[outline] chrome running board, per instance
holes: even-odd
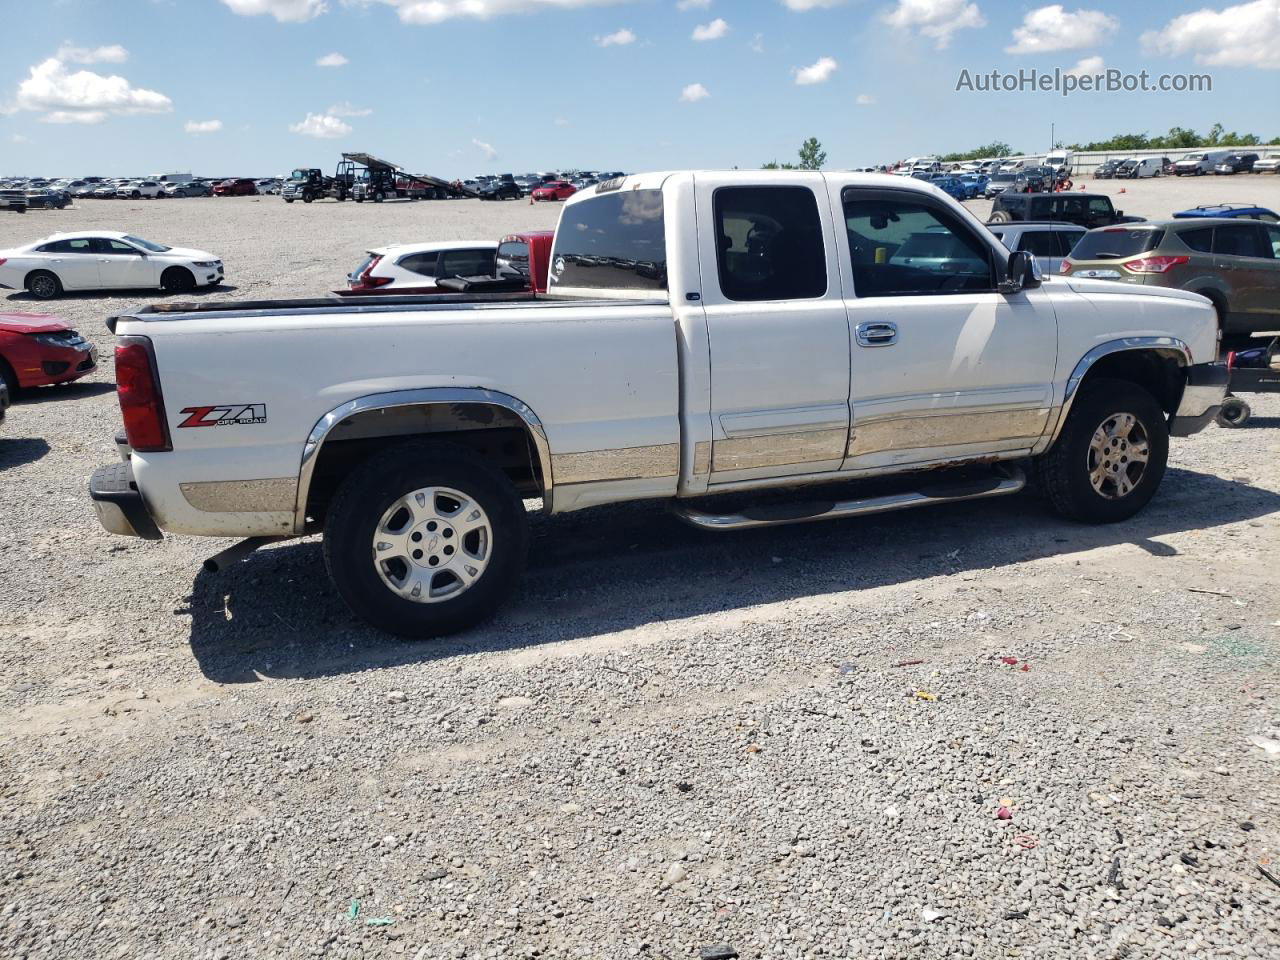
[[[718,515],[700,511],[676,502],[670,507],[676,516],[690,525],[705,530],[728,531],[876,514],[930,505],[989,498],[1014,494],[1023,490],[1026,484],[1026,473],[1015,464],[1003,464],[998,474],[949,482],[926,484],[918,489],[879,496],[837,501],[830,500],[793,502],[751,507],[739,513]]]

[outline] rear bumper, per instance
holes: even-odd
[[[1169,430],[1171,436],[1184,437],[1196,434],[1216,418],[1228,389],[1230,374],[1225,362],[1195,364],[1188,369],[1187,382],[1178,409],[1170,419]]]
[[[127,461],[101,467],[94,471],[89,482],[89,494],[100,522],[105,529],[116,535],[140,537],[149,540],[161,540],[163,536],[149,512],[143,498],[134,481],[132,466]]]

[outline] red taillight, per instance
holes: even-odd
[[[1188,263],[1190,258],[1186,256],[1157,256],[1155,257],[1147,257],[1123,263],[1123,267],[1133,273],[1144,274],[1161,274],[1176,266]]]
[[[121,338],[115,349],[117,393],[127,439],[131,448],[141,452],[168,451],[172,449],[165,417],[163,401],[153,362],[150,340],[145,337],[131,336]]]
[[[1070,274],[1073,267],[1072,262],[1068,259],[1063,259],[1060,266],[1060,275],[1065,275]]]
[[[394,278],[388,277],[376,277],[371,275],[371,271],[380,263],[382,256],[373,257],[351,285],[351,289],[356,290],[374,289],[392,283]]]
[[[0,265],[3,265],[7,260],[7,258],[4,258],[0,257]]]

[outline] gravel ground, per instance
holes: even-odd
[[[198,566],[220,543],[175,537],[156,544],[110,537],[96,525],[83,489],[90,470],[111,460],[117,419],[109,362],[83,383],[23,398],[0,430],[0,919],[0,957],[691,957],[720,944],[745,957],[1277,957],[1279,943],[1280,865],[1280,757],[1263,748],[1280,735],[1280,397],[1259,397],[1251,425],[1172,441],[1171,468],[1156,502],[1131,523],[1088,529],[1052,518],[1034,496],[722,537],[689,530],[648,504],[538,520],[524,592],[492,625],[446,642],[404,645],[363,628],[329,592],[317,540],[287,541],[218,576]],[[556,208],[474,202],[290,206],[268,199],[83,203],[82,209],[0,218],[0,247],[58,228],[110,225],[220,253],[235,287],[209,296],[312,295],[339,283],[367,245],[551,226]],[[156,295],[82,296],[42,305],[12,294],[0,306],[62,314],[110,353],[103,316]],[[1228,194],[1267,201],[1257,179],[1138,183],[1129,210]]]

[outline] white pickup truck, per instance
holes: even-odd
[[[356,303],[322,300],[164,304],[111,318],[124,431],[121,462],[95,471],[89,490],[102,524],[113,533],[159,539],[161,532],[247,539],[209,561],[212,569],[269,541],[323,530],[326,562],[336,589],[357,614],[385,630],[417,638],[467,628],[493,613],[514,589],[526,560],[526,498],[553,514],[628,500],[665,500],[686,521],[713,531],[858,515],[926,504],[1016,493],[1031,466],[1054,510],[1083,522],[1123,521],[1149,502],[1164,475],[1169,437],[1193,434],[1215,417],[1226,390],[1215,311],[1207,299],[1178,290],[1057,277],[1042,281],[1028,253],[1010,252],[962,207],[928,184],[898,177],[851,173],[678,172],[624,177],[581,191],[564,206],[553,248],[549,294],[440,294]],[[894,475],[890,492],[848,495],[819,485]],[[728,492],[753,495],[742,509],[714,508]],[[806,488],[779,502],[778,488]]]

